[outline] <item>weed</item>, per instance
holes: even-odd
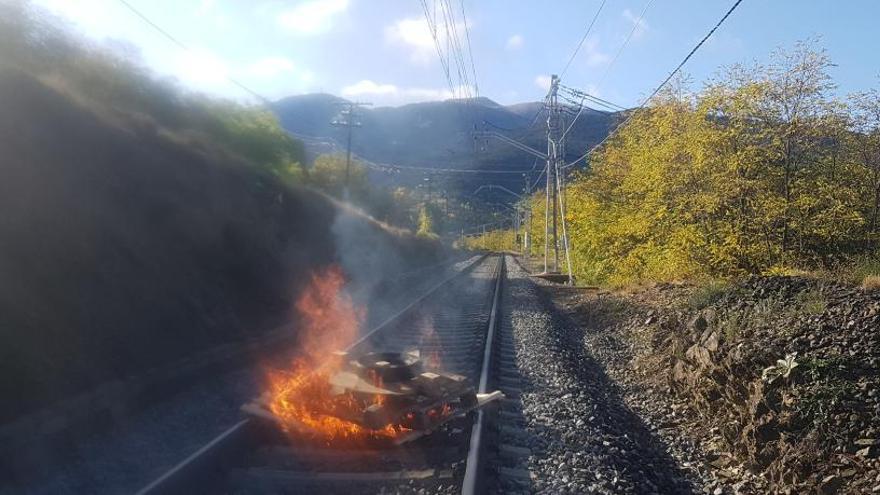
[[[713,280],[698,288],[688,297],[688,306],[695,310],[701,310],[717,302],[728,289],[730,284],[726,281],[722,280]]]
[[[738,314],[732,314],[721,320],[718,324],[720,331],[726,342],[732,342],[738,339],[743,332],[746,325],[746,319],[743,314],[736,313]]]
[[[820,426],[825,424],[830,420],[832,415],[848,397],[852,396],[856,391],[856,387],[847,377],[847,373],[852,363],[840,356],[827,359],[809,359],[800,363],[801,373],[808,383],[809,387],[808,393],[800,400],[795,408],[800,416]]]
[[[815,315],[823,313],[827,307],[827,300],[820,290],[816,289],[811,290],[800,293],[797,298],[797,306],[796,310],[800,310],[803,313],[810,315]]]
[[[849,283],[862,284],[867,288],[876,288],[880,283],[880,258],[871,256],[855,257],[851,262],[840,268],[840,278]]]

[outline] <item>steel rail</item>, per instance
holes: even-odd
[[[486,411],[482,408],[476,411],[476,419],[471,431],[470,444],[461,491],[462,495],[474,495],[485,492],[483,484],[483,480],[485,443],[483,439],[486,428]],[[483,351],[483,358],[478,389],[478,393],[487,393],[489,389],[489,381],[492,370],[495,338],[500,320],[502,282],[505,275],[505,256],[501,255],[500,259],[488,325],[486,340]]]
[[[246,418],[227,429],[197,451],[187,457],[136,493],[136,495],[156,495],[200,493],[200,488],[206,481],[222,474],[222,468],[230,463],[239,451],[253,442],[253,438],[260,429],[258,422],[250,418]],[[392,327],[394,322],[405,315],[449,283],[469,273],[490,255],[485,252],[459,271],[435,285],[418,298],[374,328],[347,348],[349,351],[386,329]]]

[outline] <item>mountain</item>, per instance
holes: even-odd
[[[352,149],[354,154],[372,162],[413,167],[446,168],[465,168],[487,170],[533,170],[536,158],[495,139],[473,139],[474,130],[492,130],[518,140],[538,150],[546,151],[546,114],[541,111],[543,105],[540,101],[504,106],[484,97],[466,100],[451,100],[410,104],[397,107],[362,108],[359,113],[361,126],[354,130]],[[287,97],[274,103],[272,107],[285,130],[305,141],[307,149],[314,154],[345,150],[346,130],[331,125],[347,100],[327,94],[309,94]],[[567,136],[567,160],[574,160],[590,147],[605,137],[617,118],[618,114],[586,109]],[[474,174],[465,179],[452,180],[468,187],[486,183],[501,183],[515,190],[522,189],[523,180],[520,174]],[[412,173],[398,179],[403,183],[421,181],[424,174]]]

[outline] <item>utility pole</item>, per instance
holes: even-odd
[[[523,196],[525,204],[523,204],[524,216],[523,223],[525,224],[523,238],[523,251],[528,257],[530,254],[530,249],[531,219],[531,213],[530,178],[528,174],[523,174],[524,183]]]
[[[561,124],[561,113],[558,102],[558,94],[559,78],[554,73],[551,77],[551,86],[548,96],[547,141],[547,148],[545,202],[545,238],[544,261],[544,273],[549,273],[549,251],[551,235],[551,222],[552,224],[552,240],[554,255],[554,272],[559,272],[559,248],[557,231],[558,231],[557,223],[558,215],[557,203],[558,191],[556,175],[559,159],[559,151]],[[550,217],[551,213],[552,206],[552,223]]]
[[[364,102],[353,102],[350,101],[341,103],[345,107],[330,124],[336,127],[344,127],[347,129],[346,160],[345,179],[344,183],[345,191],[348,191],[350,178],[351,158],[351,151],[353,128],[362,126],[362,124],[357,118],[357,111],[360,107],[373,105],[372,103]]]
[[[558,229],[560,219],[562,223],[563,245],[565,252],[569,284],[573,284],[570,256],[570,248],[565,217],[566,200],[560,192],[565,188],[562,175],[565,156],[563,131],[564,127],[563,116],[565,109],[559,105],[558,94],[560,79],[555,73],[551,78],[551,86],[544,103],[548,111],[547,122],[547,154],[532,148],[525,144],[493,131],[474,132],[474,138],[495,138],[546,161],[545,204],[544,275],[559,274],[560,261]],[[550,255],[551,243],[553,251],[553,272],[550,271]],[[530,214],[527,221],[532,222]]]

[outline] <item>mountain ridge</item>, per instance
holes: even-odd
[[[502,105],[486,97],[465,100],[457,99],[413,103],[397,106],[363,107],[358,111],[360,126],[353,131],[352,153],[367,161],[405,167],[449,168],[521,170],[524,174],[535,168],[535,157],[496,140],[474,140],[473,132],[479,130],[495,130],[538,150],[546,149],[545,123],[538,114],[543,102],[524,102],[511,105]],[[335,127],[331,123],[349,100],[325,92],[283,97],[270,105],[285,131],[303,140],[311,156],[322,153],[345,151],[346,129]],[[573,160],[606,136],[619,114],[586,108],[568,135],[566,160]],[[510,177],[491,176],[491,182],[521,186],[522,176],[510,173]],[[477,177],[459,180],[468,186],[486,183],[477,173]],[[393,179],[404,183],[422,180],[421,174],[411,179],[397,177]],[[380,183],[389,178],[373,173]]]

